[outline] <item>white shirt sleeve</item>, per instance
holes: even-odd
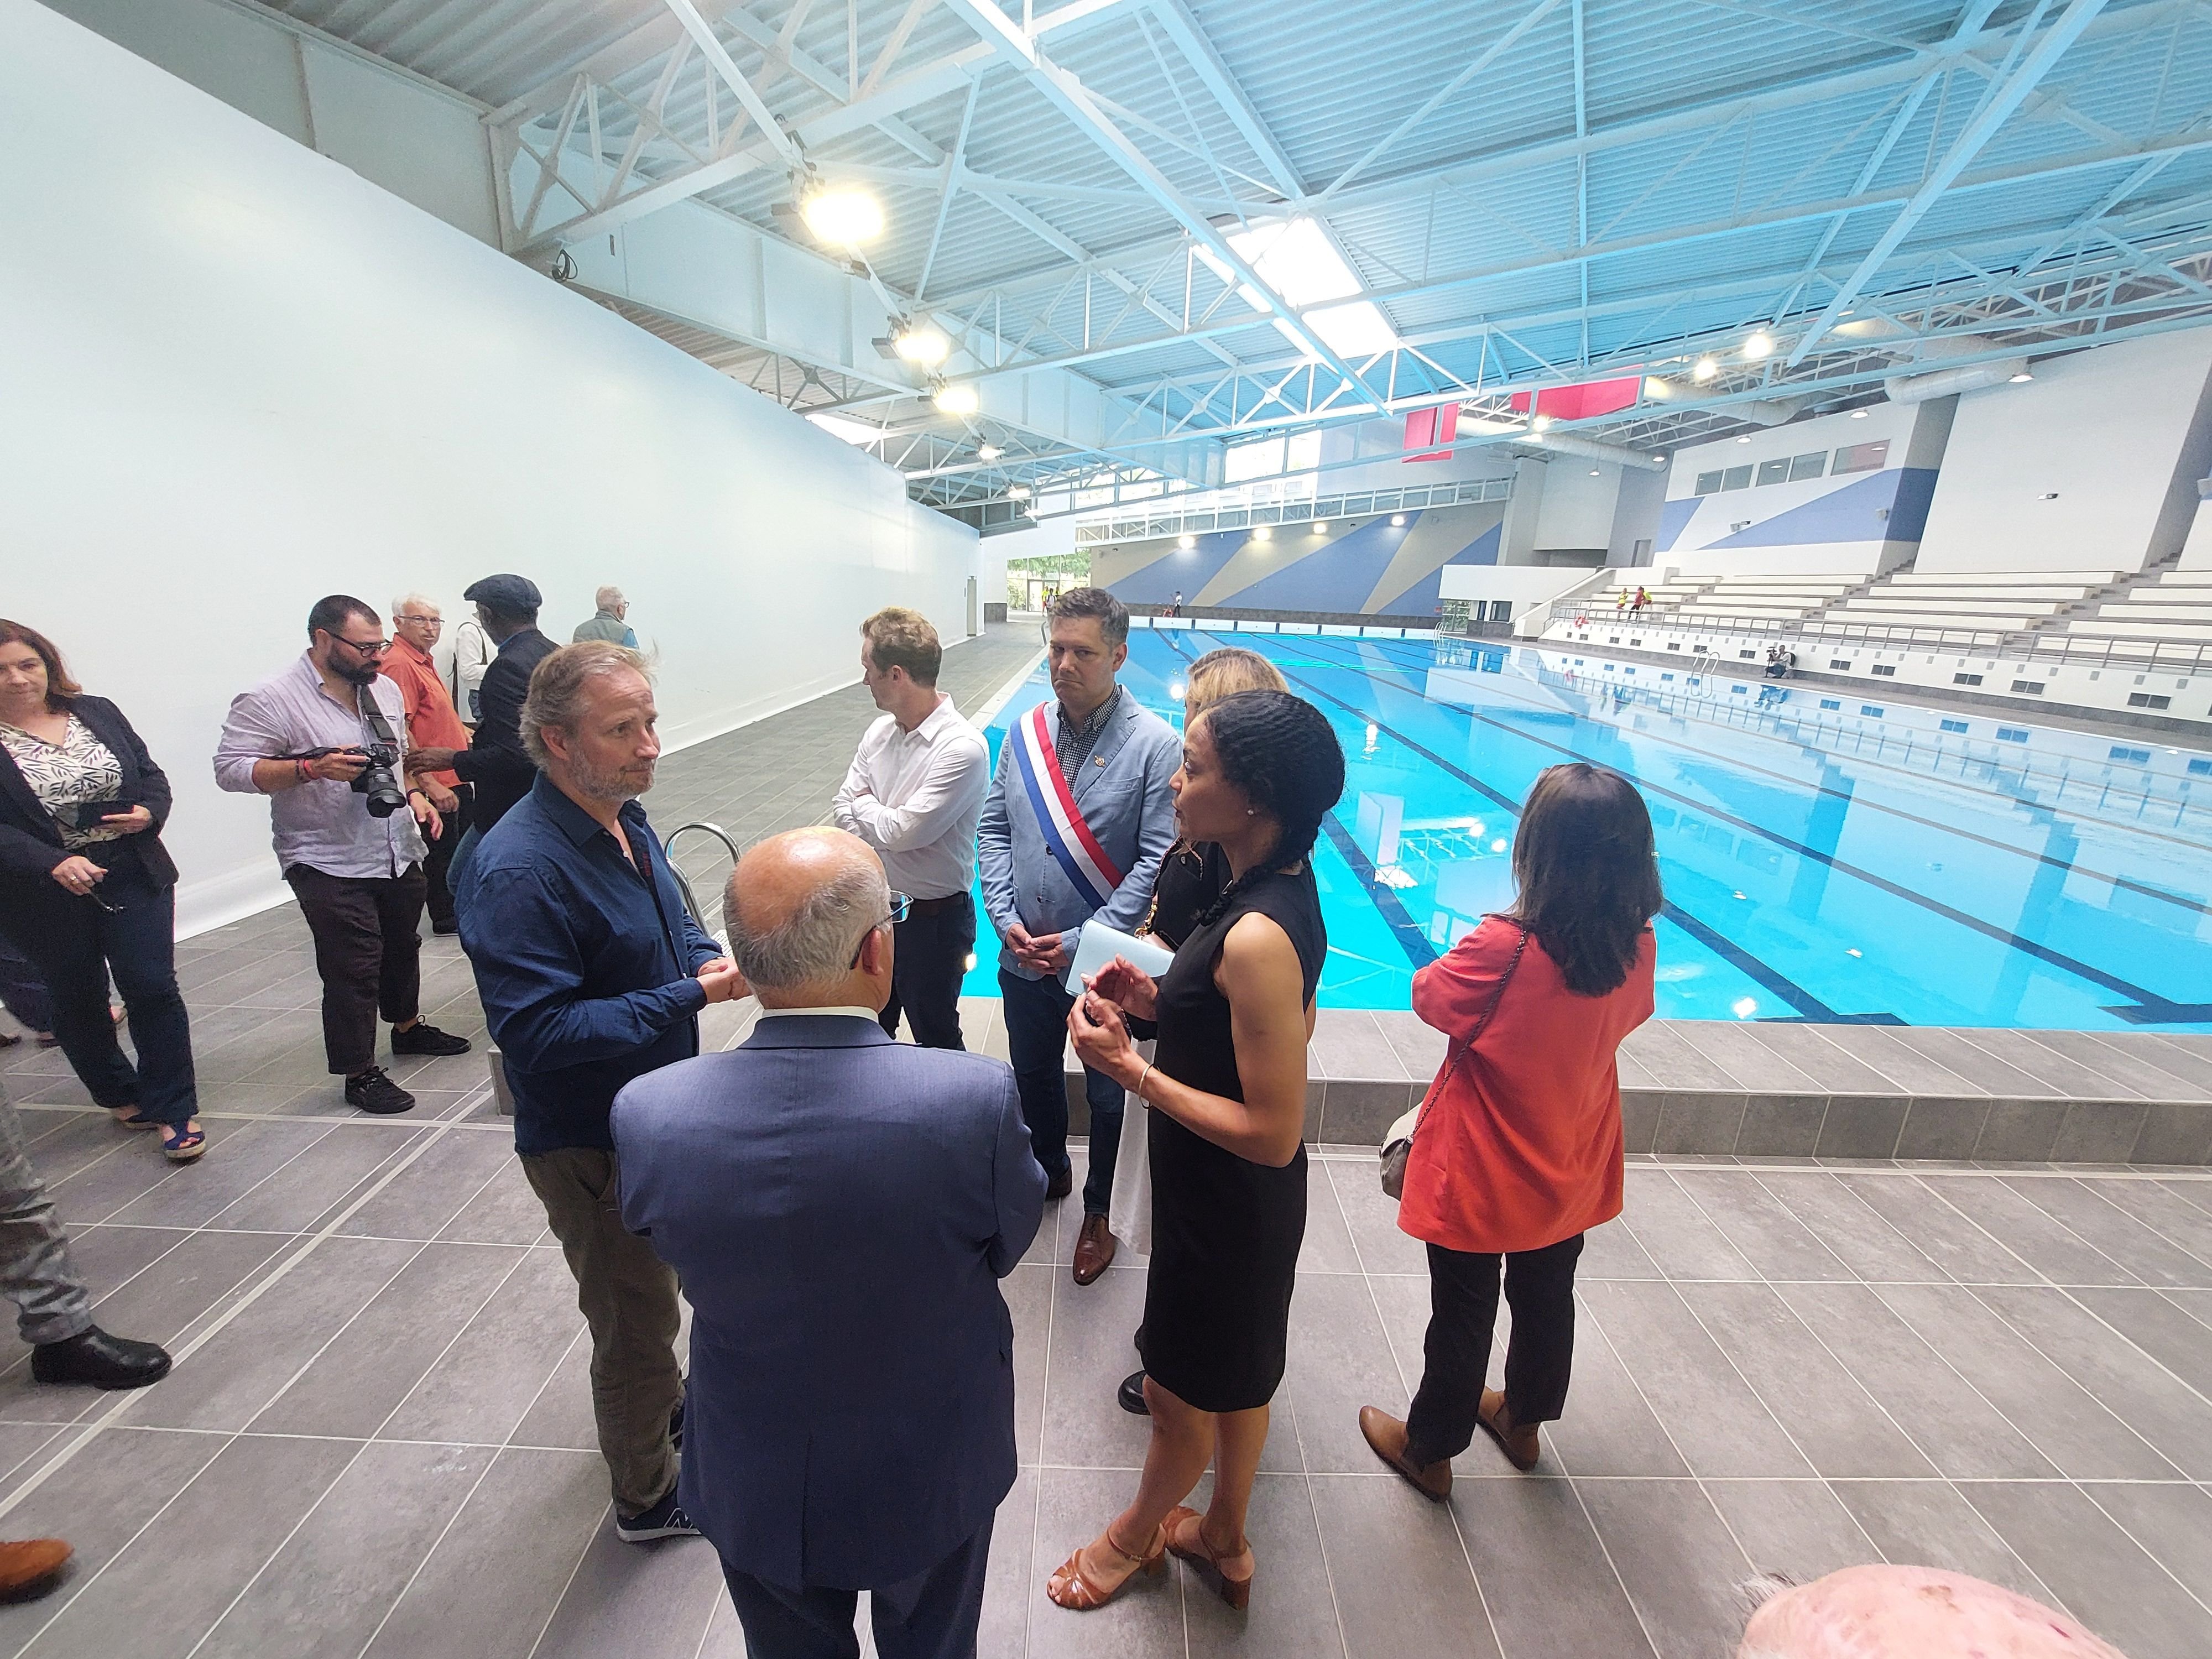
[[[870,795],[850,799],[841,789],[836,812],[838,823],[881,851],[899,852],[929,844],[979,805],[988,785],[988,749],[963,735],[944,744],[933,754],[921,784],[900,807],[889,807]],[[847,781],[848,789],[860,769],[858,757]]]

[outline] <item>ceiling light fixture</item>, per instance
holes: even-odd
[[[1188,550],[1195,547],[1196,542],[1195,536],[1186,532],[1178,538],[1178,547],[1182,550]]]
[[[980,445],[976,453],[979,459],[986,463],[994,462],[1000,459],[1003,453],[1001,447],[993,443],[986,442]]]
[[[1709,355],[1698,359],[1692,370],[1692,377],[1695,380],[1701,383],[1711,380],[1718,373],[1717,361]]]
[[[1553,423],[1553,416],[1540,414],[1535,416],[1532,422],[1533,428],[1539,432],[1547,430]]]
[[[1328,520],[1315,520],[1311,526],[1311,533],[1317,535],[1325,535],[1328,532],[1329,527]]]
[[[1403,513],[1392,514],[1389,522],[1392,527],[1403,527],[1407,523],[1407,517]]]
[[[2009,377],[2008,383],[2016,384],[2032,381],[2034,378],[2030,372],[2024,370]]]
[[[1850,411],[1850,419],[1863,419],[1868,417],[1869,411],[1864,409],[1860,409]]]
[[[1255,527],[1252,532],[1252,539],[1260,542],[1271,541],[1273,533],[1271,527],[1262,525]]]
[[[933,394],[933,405],[941,412],[957,416],[974,414],[980,407],[979,393],[971,383],[940,383]]]
[[[799,203],[800,215],[811,234],[825,244],[848,248],[862,246],[881,236],[885,222],[882,205],[873,194],[855,185],[817,184],[804,189]]]
[[[1030,498],[1031,492],[1028,486],[1018,484],[1010,485],[1006,492],[1008,498],[1014,501],[1025,501]]]
[[[1739,436],[1736,441],[1739,444],[1747,445],[1752,442],[1752,438],[1748,435]]]
[[[1742,357],[1748,362],[1761,361],[1772,355],[1776,348],[1776,343],[1772,336],[1763,329],[1753,333],[1745,340],[1741,349]]]
[[[924,367],[933,367],[945,361],[951,350],[951,341],[942,330],[927,322],[917,323],[902,321],[894,325],[890,336],[895,351],[902,360]]]

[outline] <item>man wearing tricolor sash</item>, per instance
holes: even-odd
[[[1093,919],[1124,933],[1134,932],[1148,915],[1158,869],[1175,837],[1170,781],[1181,762],[1181,740],[1170,726],[1118,687],[1116,674],[1127,659],[1127,611],[1105,590],[1087,586],[1062,592],[1051,605],[1048,657],[1054,698],[1012,723],[985,802],[978,833],[985,908],[1002,941],[1000,976],[1011,1055],[1034,1151],[1048,1179],[1048,1198],[1065,1197],[1073,1187],[1063,1055],[1072,997],[1061,983],[1084,923]],[[1073,1270],[1078,1284],[1091,1284],[1111,1261],[1115,1245],[1106,1223],[1124,1096],[1120,1084],[1086,1068],[1090,1157]]]

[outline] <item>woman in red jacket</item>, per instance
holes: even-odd
[[[1370,1406],[1360,1411],[1360,1429],[1376,1455],[1430,1498],[1443,1500],[1451,1489],[1451,1462],[1481,1425],[1524,1472],[1539,1456],[1538,1425],[1560,1416],[1568,1387],[1573,1343],[1573,1273],[1584,1232],[1621,1212],[1624,1158],[1616,1054],[1620,1041],[1654,1012],[1654,939],[1649,923],[1662,902],[1650,820],[1635,788],[1617,773],[1577,763],[1547,769],[1526,801],[1512,860],[1520,896],[1512,911],[1492,917],[1413,980],[1414,1012],[1454,1040],[1413,1136],[1400,1214],[1401,1229],[1427,1243],[1432,1294],[1422,1382],[1404,1422]],[[1502,1263],[1512,1321],[1503,1393],[1484,1389]]]

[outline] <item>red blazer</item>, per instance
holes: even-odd
[[[1654,939],[1648,929],[1626,981],[1604,997],[1584,997],[1569,991],[1554,961],[1533,935],[1478,1047],[1440,1072],[1413,1141],[1400,1212],[1400,1228],[1416,1238],[1467,1253],[1506,1253],[1534,1250],[1588,1230],[1620,1213],[1625,1152],[1615,1055],[1620,1041],[1654,1012]],[[1517,923],[1492,917],[1413,978],[1413,1010],[1424,1022],[1449,1035],[1458,1054],[1486,1010],[1520,939]]]

